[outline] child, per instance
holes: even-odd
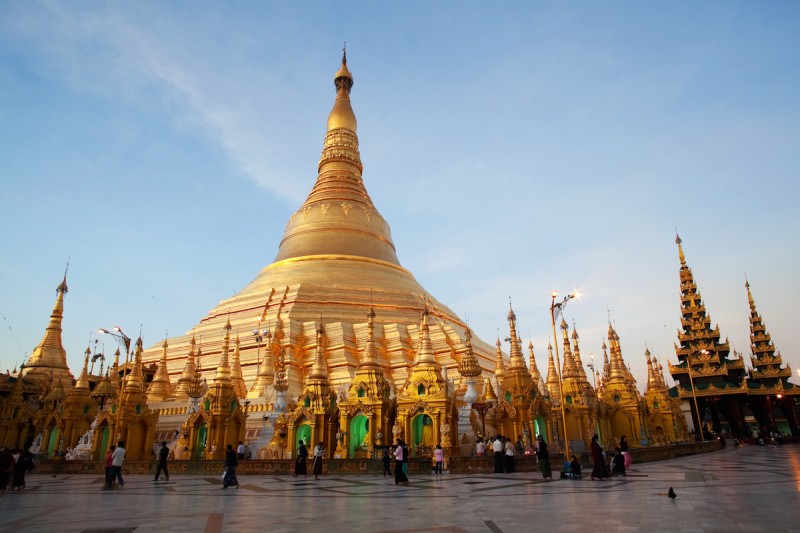
[[[626,476],[626,469],[624,463],[624,457],[620,448],[618,446],[615,450],[615,455],[612,460],[612,475],[615,476],[619,475]]]
[[[386,477],[387,475],[391,476],[390,465],[390,458],[388,448],[384,449],[382,461],[383,461],[383,476]]]
[[[442,474],[442,470],[444,458],[444,453],[441,444],[437,444],[434,453],[434,457],[436,464],[434,472],[437,476]]]
[[[581,479],[581,465],[576,456],[572,454],[572,460],[570,463],[570,468],[573,479]]]

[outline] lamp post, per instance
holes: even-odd
[[[494,402],[488,401],[490,402],[475,402],[471,404],[473,409],[481,416],[482,437],[486,439],[485,422],[485,416],[490,409],[494,406]]]
[[[257,328],[252,329],[252,333],[256,341],[257,347],[257,361],[259,369],[260,367],[260,345],[264,339],[268,337],[270,333],[269,329],[265,328],[261,331]]]
[[[593,380],[593,386],[596,392],[596,376],[594,362],[595,355],[594,353],[590,353],[591,362],[586,366],[592,370]]]
[[[110,335],[116,339],[120,346],[125,348],[126,354],[126,370],[128,365],[130,354],[131,338],[126,335],[119,326],[115,325],[112,329],[114,330],[110,331],[102,328],[98,329],[98,333]]]
[[[116,339],[118,343],[126,349],[126,360],[125,369],[123,372],[123,378],[126,374],[129,361],[131,340],[122,330],[119,326],[115,325],[112,332],[102,328],[98,329],[98,333],[110,335]],[[115,432],[118,440],[122,438],[121,423],[121,417],[123,405],[124,405],[122,401],[123,392],[121,389],[120,391],[117,404],[115,428]],[[121,388],[124,389],[124,382]]]
[[[563,429],[565,439],[564,458],[570,457],[569,442],[567,431],[565,408],[564,409],[565,400],[563,390],[563,384],[560,363],[560,357],[558,349],[558,339],[556,327],[556,317],[562,313],[568,301],[580,295],[576,290],[564,297],[562,301],[555,303],[558,296],[558,291],[554,289],[551,294],[551,303],[550,310],[553,335],[555,347],[557,372],[559,381],[560,407]]]

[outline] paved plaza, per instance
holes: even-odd
[[[92,532],[194,531],[345,532],[457,532],[590,531],[753,531],[800,531],[800,445],[775,448],[749,446],[662,462],[636,465],[628,477],[604,481],[558,479],[546,482],[536,473],[423,476],[412,477],[409,487],[396,487],[392,479],[375,476],[333,476],[320,479],[267,476],[240,476],[241,489],[221,489],[221,477],[173,476],[169,482],[154,483],[151,476],[128,475],[123,490],[103,491],[100,476],[69,476],[29,475],[27,491],[0,497],[0,532]],[[673,486],[678,498],[672,501],[665,494]]]

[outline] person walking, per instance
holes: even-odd
[[[537,440],[538,444],[537,449],[537,457],[539,464],[539,469],[543,476],[543,479],[548,480],[552,480],[552,469],[549,460],[549,456],[547,444],[542,435],[538,435]]]
[[[434,448],[435,469],[434,471],[435,475],[441,475],[443,472],[444,452],[441,446],[441,444],[437,444],[435,450]]]
[[[403,467],[404,443],[401,438],[397,438],[397,444],[394,452],[395,462],[395,484],[398,485],[398,484],[406,486],[408,485],[408,478],[405,473]]]
[[[301,439],[298,444],[297,457],[295,465],[294,477],[297,477],[299,475],[307,475],[307,467],[306,463],[308,455],[308,451],[305,445],[303,440]]]
[[[108,490],[113,488],[112,461],[113,453],[116,448],[116,446],[112,444],[109,449],[106,453],[105,462],[105,482],[104,489]]]
[[[111,476],[112,484],[114,479],[118,481],[120,490],[124,487],[124,481],[121,472],[123,463],[124,463],[126,451],[124,447],[125,443],[124,441],[119,441],[116,448],[112,453]]]
[[[226,447],[225,464],[225,474],[223,478],[223,489],[225,489],[229,486],[235,486],[238,490],[239,486],[236,470],[238,465],[238,460],[236,452],[234,452],[232,445],[228,444]]]
[[[590,447],[594,465],[591,475],[591,480],[608,478],[608,475],[605,460],[602,448],[599,444],[597,435],[595,434],[592,438]]]
[[[624,460],[624,466],[627,470],[632,466],[632,458],[629,451],[629,447],[626,436],[622,435],[620,439],[620,443],[619,447],[623,456]]]
[[[15,489],[19,492],[25,488],[25,473],[34,468],[33,455],[28,449],[25,449],[20,451],[19,455],[16,460],[14,466],[11,487],[11,492]]]
[[[0,496],[4,495],[8,486],[14,465],[14,459],[12,454],[4,447],[0,449]]]
[[[503,460],[503,446],[501,436],[497,435],[492,442],[492,447],[494,455],[494,473],[504,473]]]
[[[169,452],[166,441],[162,441],[161,446],[158,453],[158,464],[156,472],[154,481],[158,482],[160,475],[162,469],[166,479],[166,481],[169,481],[169,474],[167,466],[167,463]]]
[[[383,465],[383,476],[386,477],[387,475],[391,476],[391,471],[390,466],[391,460],[388,447],[384,450],[382,459]]]
[[[324,454],[324,449],[323,442],[319,442],[313,451],[314,457],[312,466],[312,470],[315,476],[315,480],[318,480],[320,475],[322,474],[322,458]]]

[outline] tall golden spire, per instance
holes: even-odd
[[[115,356],[113,365],[109,374],[109,380],[112,386],[116,392],[118,396],[122,389],[121,379],[119,374],[120,370],[119,362],[120,354],[120,350],[121,349],[117,348],[114,355]]]
[[[377,349],[374,337],[374,325],[375,311],[371,305],[367,316],[368,320],[367,338],[365,344],[364,356],[359,365],[359,368],[370,367],[378,367],[377,354]]]
[[[135,346],[135,358],[133,368],[126,378],[124,389],[127,392],[131,394],[140,393],[144,392],[144,381],[142,367],[142,357],[143,343],[142,338],[140,335],[137,339]]]
[[[422,314],[420,329],[420,341],[415,366],[420,365],[435,365],[436,363],[430,335],[429,320],[429,310],[426,304]]]
[[[498,387],[502,387],[502,383],[506,373],[505,362],[504,364],[501,342],[498,336],[496,343],[496,363],[494,371]]]
[[[541,378],[541,374],[538,368],[535,358],[534,351],[534,347],[531,340],[529,339],[528,349],[529,349],[530,368],[530,372],[532,379],[534,383],[538,384]]]
[[[559,376],[556,370],[554,361],[553,350],[551,343],[548,343],[548,369],[546,383],[547,390],[551,398],[560,398],[560,385]]]
[[[520,344],[516,329],[516,316],[511,306],[508,315],[510,338],[510,344],[509,371],[518,371],[523,370],[527,373],[528,369],[523,356],[521,344]]]
[[[750,311],[750,338],[751,360],[753,368],[752,377],[760,381],[766,381],[770,385],[778,379],[784,381],[791,377],[791,370],[788,366],[784,367],[781,354],[777,352],[770,335],[767,331],[762,319],[757,310],[750,288],[750,284],[747,280],[745,284],[747,292]]]
[[[152,382],[148,391],[147,398],[148,402],[155,402],[164,401],[172,395],[172,388],[167,367],[167,356],[168,342],[166,338],[162,345],[162,356]]]
[[[85,390],[88,391],[90,387],[89,388],[88,371],[88,363],[91,352],[87,346],[85,353],[85,358],[83,368],[79,377],[75,385],[75,389]]]
[[[185,363],[183,371],[178,381],[174,396],[178,399],[184,400],[188,398],[189,387],[193,380],[195,375],[195,371],[196,367],[195,362],[195,353],[196,341],[193,333],[190,343],[190,350]]]
[[[311,192],[303,205],[291,218],[286,227],[275,261],[306,256],[325,255],[353,256],[380,260],[399,266],[389,227],[372,202],[362,181],[362,165],[358,149],[357,124],[350,102],[350,92],[353,85],[353,78],[347,66],[344,54],[341,67],[335,76],[336,98],[328,120],[327,132],[318,169],[318,178]]]
[[[309,382],[318,381],[328,381],[328,371],[324,353],[325,331],[321,321],[316,333],[317,344],[316,349],[316,356],[309,375]]]
[[[562,378],[565,379],[577,377],[578,373],[576,367],[573,357],[568,334],[568,325],[562,317],[560,328],[562,330],[564,358],[564,363],[562,367]]]
[[[33,351],[21,374],[26,380],[36,382],[42,385],[47,381],[51,372],[55,375],[66,377],[67,387],[71,387],[73,377],[66,362],[66,352],[63,347],[61,337],[64,306],[64,297],[68,290],[65,273],[63,280],[57,287],[57,296],[47,328],[41,341]]]
[[[229,362],[230,333],[231,329],[230,319],[229,316],[225,326],[225,334],[220,355],[220,358],[215,378],[214,383],[231,384],[231,374]]]
[[[649,349],[646,349],[645,354],[648,373],[648,377],[647,388],[660,388],[660,383],[657,377],[656,370],[653,363]]]
[[[579,338],[575,324],[573,322],[573,331],[571,335],[573,342],[573,356],[574,364],[576,368],[577,374],[581,381],[588,383],[587,377],[582,361],[580,354]]]
[[[236,392],[237,396],[243,398],[247,396],[247,389],[243,377],[240,360],[240,341],[237,333],[235,340],[234,348],[231,365],[231,377],[232,383]]]

